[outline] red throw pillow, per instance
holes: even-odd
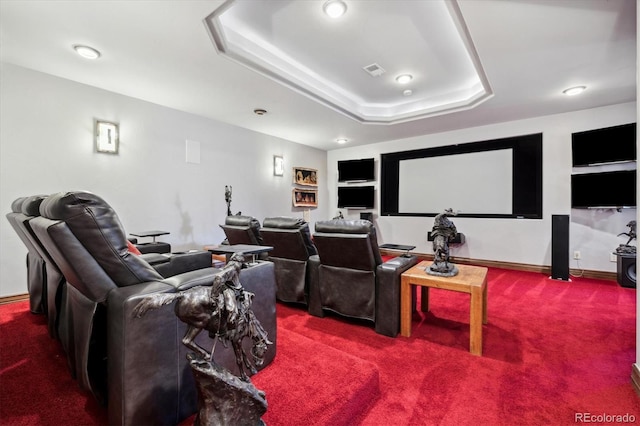
[[[141,255],[141,253],[134,244],[127,240],[127,247],[129,252],[136,255]]]

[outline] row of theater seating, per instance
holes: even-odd
[[[322,317],[328,311],[347,317],[366,320],[374,323],[376,332],[392,337],[396,336],[400,329],[400,279],[402,273],[417,263],[417,257],[409,255],[402,256],[383,262],[378,246],[375,226],[370,221],[337,219],[317,222],[312,237],[307,223],[300,218],[278,217],[265,218],[262,227],[257,219],[252,216],[227,216],[223,228],[229,244],[267,245],[273,247],[266,258],[274,263],[277,287],[277,300],[305,305],[311,315]]]
[[[70,371],[82,388],[90,392],[107,405],[109,424],[128,425],[177,424],[197,411],[196,387],[186,357],[188,350],[181,342],[188,326],[178,320],[170,304],[150,312],[141,318],[134,318],[133,309],[146,296],[159,293],[175,293],[202,285],[211,285],[218,270],[211,267],[211,255],[206,251],[169,256],[161,255],[135,255],[129,251],[125,232],[117,215],[105,200],[90,192],[76,191],[42,196],[25,197],[15,201],[7,218],[27,247],[27,268],[30,308],[34,313],[43,312],[47,317],[49,333],[59,341],[66,354]],[[270,261],[241,270],[240,280],[245,289],[255,294],[252,309],[273,343],[268,349],[262,369],[275,358],[276,329],[275,300],[276,288],[274,266]],[[237,371],[233,350],[217,344],[214,361],[233,371]],[[198,342],[201,346],[212,347],[211,339],[203,334]],[[245,350],[250,350],[251,342],[246,342]]]

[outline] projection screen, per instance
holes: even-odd
[[[512,149],[498,150],[454,155],[403,160],[399,164],[399,178],[398,213],[417,213],[431,211],[443,211],[446,207],[462,213],[497,214],[512,215],[512,176],[513,170]]]
[[[460,212],[458,216],[475,217],[542,219],[542,133],[513,137],[392,153],[381,154],[381,184],[380,215],[385,216],[435,216],[448,207]]]

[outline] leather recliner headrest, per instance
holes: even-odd
[[[303,242],[307,250],[308,256],[317,255],[317,250],[311,239],[310,230],[307,222],[300,218],[279,216],[277,217],[265,218],[263,224],[264,228],[279,229],[298,229],[302,235]]]
[[[253,228],[259,229],[260,225],[259,221],[255,218],[250,216],[236,215],[232,215],[225,218],[225,225],[236,226],[247,226]]]
[[[306,224],[306,223],[303,219],[290,217],[278,216],[280,217],[275,217],[265,218],[263,225],[266,228],[291,229],[296,229]]]
[[[378,247],[376,229],[372,222],[360,219],[356,220],[340,219],[334,219],[332,220],[316,222],[315,227],[315,233],[338,234],[366,234],[368,236],[375,262],[377,265],[382,263],[381,255]]]
[[[361,234],[370,234],[375,229],[370,221],[366,220],[362,220],[334,219],[336,220],[320,221],[315,223],[315,232],[330,233],[338,233]]]
[[[11,207],[12,212],[17,213],[21,213],[22,211],[22,205],[24,201],[27,197],[20,197],[18,198],[12,202]]]
[[[225,225],[231,226],[248,227],[259,245],[263,245],[263,241],[261,236],[259,232],[260,228],[260,222],[255,218],[251,216],[236,215],[232,215],[225,218]]]
[[[119,286],[125,286],[147,281],[163,279],[150,265],[138,256],[130,255],[127,248],[125,231],[116,213],[110,205],[100,197],[92,193],[84,191],[73,191],[54,194],[44,199],[40,206],[40,212],[42,216],[50,219],[64,221],[68,227],[78,240],[100,265],[113,281]]]
[[[40,216],[40,208],[42,201],[48,197],[45,195],[36,195],[34,196],[26,197],[22,205],[22,213],[28,216]]]
[[[115,212],[109,204],[100,197],[92,193],[85,191],[74,191],[54,194],[44,199],[40,205],[40,214],[43,216],[53,220],[62,220],[68,223],[72,231],[87,231],[94,228],[106,229],[110,229],[114,228],[122,232],[122,226]]]

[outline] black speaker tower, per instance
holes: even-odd
[[[551,278],[554,279],[569,281],[569,215],[552,215],[552,231],[551,254]]]

